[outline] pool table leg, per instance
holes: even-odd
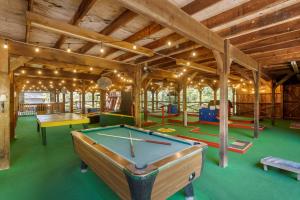
[[[37,121],[37,131],[39,134],[40,130],[40,125]]]
[[[86,173],[87,171],[88,165],[83,161],[81,161],[81,173]]]
[[[192,183],[189,183],[186,187],[185,185],[184,191],[185,195],[185,199],[188,200],[193,200],[194,198],[194,192]]]
[[[46,132],[46,128],[44,127],[41,128],[42,136],[42,143],[45,147],[47,145]]]
[[[88,129],[88,124],[82,124],[84,129]]]

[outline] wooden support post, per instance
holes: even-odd
[[[177,91],[177,103],[178,113],[181,113],[181,100],[180,91],[180,89],[181,91],[180,86],[178,86]]]
[[[231,60],[230,55],[230,44],[229,40],[226,39],[224,43],[224,54],[223,56],[220,52],[214,51],[213,52],[217,63],[219,75],[220,99],[220,103],[219,118],[220,116],[219,133],[220,140],[219,157],[220,157],[219,164],[220,167],[224,168],[228,166],[228,78],[230,71]]]
[[[101,90],[100,93],[100,110],[101,112],[105,112],[106,102],[106,91],[105,90]]]
[[[15,98],[15,88],[14,79],[14,75],[13,71],[10,70],[10,76],[9,74],[10,80],[10,93],[9,104],[10,112],[9,110],[10,116],[10,140],[12,141],[15,137],[15,129],[16,119],[14,106]]]
[[[284,119],[284,91],[285,87],[283,84],[281,87],[281,119]]]
[[[73,108],[74,104],[73,106],[74,102],[74,95],[72,94],[74,94],[72,90],[70,93],[70,112],[73,113],[74,111],[74,106]]]
[[[59,97],[60,93],[58,92],[56,92],[56,102],[59,103],[60,101]]]
[[[134,90],[134,110],[135,124],[137,127],[141,127],[141,123],[140,108],[140,99],[141,83],[142,71],[142,67],[140,66],[136,66],[135,73]]]
[[[144,96],[144,107],[143,105],[144,109],[144,122],[147,122],[148,120],[148,99],[147,88],[144,88],[144,94],[143,92]]]
[[[236,104],[235,106],[236,102],[236,89],[234,88],[232,88],[232,102],[233,110],[232,115],[235,115],[236,109]]]
[[[214,99],[214,104],[216,107],[217,97],[217,88],[216,88],[214,89],[213,90],[213,94],[214,98],[213,101]]]
[[[159,100],[158,99],[158,95],[159,91],[157,89],[155,93],[156,97],[156,110],[158,110]]]
[[[151,92],[152,102],[152,107],[151,105],[152,109],[152,111],[153,113],[155,109],[154,108],[154,102],[155,104],[154,100],[155,102],[154,96],[155,98],[154,94],[155,96],[155,91],[152,90]]]
[[[202,103],[202,93],[203,89],[201,88],[202,89],[198,89],[199,95],[199,107],[201,107]]]
[[[271,107],[272,105],[271,110],[271,123],[273,127],[275,124],[275,98],[276,84],[276,80],[272,80],[271,96],[271,105],[272,103]]]
[[[52,90],[50,93],[50,101],[51,103],[56,102],[56,97],[55,94],[56,96],[55,91],[53,92]]]
[[[82,95],[82,107],[81,105],[82,109],[82,112],[80,113],[85,114],[86,113],[85,108],[85,95],[86,97],[85,93],[86,94],[84,89],[83,88]]]
[[[92,108],[96,107],[95,106],[95,92],[92,92]]]
[[[187,126],[187,81],[183,81],[182,89],[183,91],[183,125],[186,126]]]
[[[63,113],[65,113],[66,101],[66,97],[65,93],[62,93],[63,97],[62,95],[63,101],[62,100],[63,104],[63,111],[62,109]]]
[[[259,90],[260,84],[260,68],[259,66],[259,70],[255,72],[253,72],[254,76],[254,88],[255,92],[254,107],[254,138],[258,138],[259,136],[259,118],[260,112],[259,114],[260,98]]]
[[[11,122],[10,113],[9,103],[10,101],[10,83],[9,68],[9,64],[8,49],[6,49],[2,48],[4,44],[5,41],[0,39],[0,101],[0,121],[1,119],[0,128],[0,170],[7,169],[9,168],[10,164],[10,120]]]

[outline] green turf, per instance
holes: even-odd
[[[21,199],[30,200],[51,200],[55,199],[76,200],[82,199],[97,200],[117,199],[116,195],[91,171],[85,174],[80,173],[79,166],[80,162],[78,157],[73,151],[71,140],[70,131],[68,127],[49,128],[48,133],[48,147],[42,147],[40,137],[36,132],[36,128],[34,118],[30,117],[23,117],[19,119],[17,130],[17,135],[18,139],[12,144],[11,161],[12,167],[8,170],[0,171],[0,199],[11,200],[17,200]],[[265,121],[266,130],[260,133],[260,139],[252,139],[252,130],[230,129],[230,136],[248,141],[252,141],[254,146],[244,155],[229,152],[229,165],[226,169],[218,168],[218,149],[214,148],[208,148],[205,166],[203,173],[200,179],[196,180],[194,184],[197,199],[215,200],[238,199],[252,200],[256,199],[289,200],[299,199],[300,195],[300,182],[295,180],[295,174],[272,169],[267,172],[263,171],[259,163],[260,158],[271,155],[280,157],[300,162],[300,131],[296,130],[288,129],[289,122],[285,121],[279,121],[276,127],[271,127],[268,121]],[[218,134],[218,126],[200,125],[202,131]],[[184,199],[183,192],[178,192],[169,199]],[[74,126],[73,128],[81,128],[81,126]]]

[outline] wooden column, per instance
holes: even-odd
[[[155,91],[152,90],[151,92],[152,102],[152,107],[151,105],[152,109],[152,111],[153,113],[155,109],[154,106],[155,102],[153,101],[155,101],[154,96],[155,98],[154,94],[155,96]]]
[[[10,83],[9,68],[9,64],[8,49],[3,49],[4,41],[0,39],[0,96],[4,101],[0,101],[0,121],[1,119],[0,128],[0,170],[4,169],[8,169],[10,165],[10,120],[11,122],[10,115],[10,110],[9,106],[10,98]]]
[[[55,91],[50,91],[50,101],[51,103],[56,102]]]
[[[159,91],[157,89],[155,93],[156,97],[156,110],[158,110],[159,101],[158,100],[158,95]]]
[[[216,88],[214,89],[213,89],[214,103],[214,105],[216,105],[217,99],[217,88]]]
[[[182,89],[183,91],[183,125],[186,126],[187,126],[187,81],[183,81]]]
[[[70,112],[73,113],[74,111],[74,104],[73,106],[74,102],[74,98],[73,91],[71,91],[70,94]]]
[[[95,92],[92,92],[92,106],[94,109],[95,105]]]
[[[66,96],[64,92],[62,93],[63,95],[63,113],[65,113],[66,101]]]
[[[144,122],[147,122],[148,120],[148,101],[147,88],[144,88],[144,94],[143,92],[144,96],[144,107],[143,105],[144,109]]]
[[[253,72],[254,80],[255,99],[254,102],[254,138],[258,138],[259,134],[259,114],[260,116],[259,110],[260,96],[259,96],[260,78],[260,67],[259,70],[255,72]]]
[[[235,103],[236,105],[235,99],[236,93],[236,89],[232,88],[234,89],[232,89],[233,97],[232,101],[233,109],[232,115],[235,115],[235,110],[236,106]]]
[[[141,84],[142,68],[141,66],[137,66],[135,70],[135,74],[134,89],[134,110],[135,124],[137,127],[141,127],[141,123],[140,108],[140,98]]]
[[[10,140],[13,140],[15,137],[15,126],[16,122],[15,109],[14,110],[15,106],[14,104],[15,100],[15,88],[14,79],[14,75],[13,71],[10,71],[9,75],[10,77],[10,93],[9,104],[10,112],[9,110],[10,116]],[[2,48],[1,46],[0,48]]]
[[[178,106],[177,104],[178,109],[178,113],[180,113],[181,109],[181,100],[180,96],[181,98],[180,93],[180,89],[181,91],[180,86],[178,86],[177,91],[177,102]]]
[[[100,93],[100,110],[101,112],[105,112],[106,98],[106,91],[105,90],[101,90]]]
[[[219,157],[220,157],[219,164],[220,167],[224,168],[228,166],[228,78],[230,71],[231,60],[230,57],[230,44],[229,40],[225,40],[224,45],[224,55],[218,52],[214,51],[213,51],[215,58],[217,62],[219,76],[220,98],[220,105],[219,116],[220,116],[219,133],[220,140]],[[214,90],[215,92],[216,94],[216,90]]]
[[[82,93],[82,107],[81,105],[82,109],[81,107],[82,111],[82,114],[85,114],[85,93],[86,95],[85,90],[83,90]]]
[[[271,96],[271,107],[272,105],[271,110],[271,123],[273,127],[275,124],[275,100],[276,96],[275,98],[276,84],[276,80],[272,80]]]
[[[203,88],[199,89],[198,88],[199,96],[199,105],[201,108],[202,100],[202,94]]]
[[[56,102],[59,103],[60,102],[59,97],[60,93],[58,92],[56,92]]]
[[[283,84],[281,87],[281,119],[284,119],[284,91],[285,87]]]

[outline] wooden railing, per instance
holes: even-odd
[[[27,103],[29,104],[22,103],[24,104],[19,104],[18,111],[18,116],[27,115],[46,114],[58,113],[62,113],[65,112],[65,107],[64,103]]]

